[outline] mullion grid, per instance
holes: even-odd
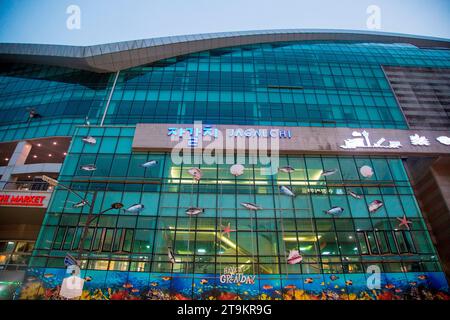
[[[272,264],[278,264],[278,269],[283,271],[283,261],[285,257],[281,252],[281,247],[278,242],[278,254],[275,256],[261,256],[264,260],[264,257],[268,258],[272,258]],[[277,206],[276,191],[274,191],[278,186],[278,182],[277,184],[274,179],[271,184],[272,192],[272,200],[275,205],[273,211],[281,210]],[[334,226],[334,229],[333,234],[334,232],[335,242],[338,247],[342,247],[341,246],[340,240],[336,232],[342,232],[347,230],[341,230],[337,229],[336,222],[336,218],[332,218],[332,222]],[[320,232],[318,229],[317,223],[318,221],[316,216],[312,219],[315,221],[314,228],[312,232],[317,239]],[[216,199],[216,210],[219,210],[217,198],[218,194],[218,173],[216,173],[216,185],[215,189],[216,193],[215,195]],[[194,237],[194,256],[192,269],[195,270],[195,263],[197,255],[195,252],[197,242]],[[155,244],[157,240],[155,235],[153,241],[152,252],[151,257],[155,257],[156,254],[161,255],[158,253],[154,252],[155,248],[156,248]],[[324,262],[320,260],[322,259],[322,255],[319,255],[319,259],[321,267],[321,275],[325,275],[323,267]],[[294,210],[293,215],[294,213],[293,219],[296,226],[298,222],[296,214],[296,210],[294,206],[293,209],[285,209],[288,210]],[[351,219],[353,226],[353,230],[349,230],[347,231],[353,232],[353,235],[357,235],[355,233],[356,227],[355,222],[355,218]],[[252,188],[255,188],[255,183],[256,179],[254,169],[252,166],[253,184]],[[254,225],[255,230],[255,234],[258,235],[260,231],[256,226],[258,226],[257,217]],[[324,167],[323,159],[328,157],[316,156],[313,158],[319,158],[321,162],[321,166]],[[277,239],[279,239],[278,223],[275,223],[276,227],[276,231]],[[339,252],[338,257],[341,257],[341,262],[339,262],[342,266],[343,260],[343,253]],[[259,241],[255,240],[256,242],[256,252],[259,253],[259,245]],[[329,189],[328,185],[329,181],[326,180],[324,185],[322,187]],[[307,198],[309,203],[312,204],[311,199],[312,194],[309,194]],[[234,188],[235,192],[238,192],[239,188],[235,188],[240,184],[236,183]],[[293,186],[292,185],[293,180],[289,176],[289,185]],[[197,198],[201,194],[198,190],[195,193]],[[153,258],[148,261],[152,264],[156,262]],[[390,172],[392,169],[388,162],[387,167]],[[221,226],[217,226],[217,213],[215,217],[216,224],[216,228]],[[339,169],[342,170],[340,166],[343,165],[338,160]],[[157,229],[148,229],[152,232],[156,232]],[[350,157],[355,161],[359,157]],[[181,179],[176,183],[181,186]],[[299,234],[298,228],[296,232],[297,238]],[[117,229],[118,218],[116,219],[116,228]],[[380,193],[379,195],[382,199],[383,195],[384,194]],[[389,176],[394,177],[391,171]],[[176,224],[178,220],[177,217],[180,215],[177,214],[176,219]],[[135,223],[135,228],[138,220],[136,218]],[[160,198],[163,192],[159,192]],[[84,215],[79,215],[78,219],[79,219]],[[61,244],[61,248],[64,244],[64,240]],[[255,263],[258,267],[259,270],[259,263]],[[308,168],[305,163],[305,169],[309,169]],[[359,248],[359,244],[357,241],[356,244]],[[276,214],[274,218],[277,222]],[[156,224],[155,228],[158,228],[158,224]],[[237,237],[238,243],[239,245],[239,237]],[[370,216],[369,218],[370,222],[372,219]],[[217,259],[217,254],[215,254],[215,258]],[[324,232],[330,232],[332,231],[321,231]],[[197,188],[201,188],[200,184]],[[314,212],[310,213],[314,216]],[[389,216],[385,218],[389,220]],[[177,241],[175,237],[174,243]],[[236,255],[236,259],[240,256]],[[312,180],[307,180],[308,183]],[[180,197],[182,196],[182,192],[179,196]],[[347,206],[351,207],[350,206],[347,202]],[[196,221],[200,218],[195,218]],[[241,218],[235,221],[240,221]],[[256,239],[260,238],[257,235]],[[73,242],[75,241],[75,237],[72,241]],[[276,258],[274,263],[273,258]],[[372,167],[374,164],[370,163]],[[358,262],[359,265],[362,261]],[[196,226],[194,230],[197,230]],[[150,270],[153,270],[151,266]],[[371,158],[367,159],[370,161]],[[379,156],[375,158],[380,158]],[[399,202],[403,205],[401,201]],[[288,217],[284,219],[289,219]],[[77,233],[75,231],[75,236]],[[176,232],[174,236],[176,237]],[[398,194],[398,191],[395,193]],[[214,251],[217,253],[217,250]],[[214,270],[217,272],[217,269]],[[288,159],[292,157],[288,157]],[[259,258],[259,254],[257,255]],[[330,194],[329,192],[326,193]],[[217,246],[217,244],[214,245]],[[55,236],[56,238],[56,233]],[[349,254],[344,254],[347,255]],[[237,211],[236,212],[237,215]]]

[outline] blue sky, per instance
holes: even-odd
[[[87,45],[164,36],[213,32],[267,29],[301,28],[344,29],[367,30],[366,23],[368,16],[366,10],[369,5],[377,5],[381,10],[381,31],[450,38],[450,0],[224,0],[220,1],[216,0],[0,0],[0,42],[41,43],[80,45]],[[66,12],[67,7],[73,4],[81,8],[81,29],[69,30],[66,26],[66,21],[69,16]]]

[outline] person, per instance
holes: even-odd
[[[62,298],[71,299],[77,298],[81,296],[85,280],[79,276],[80,270],[78,266],[73,265],[68,267],[67,272],[72,275],[63,280],[59,294]]]

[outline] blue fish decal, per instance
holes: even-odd
[[[289,196],[294,197],[296,196],[291,189],[285,186],[280,186],[280,192],[284,194]]]
[[[174,264],[176,261],[175,255],[171,247],[168,247],[168,258],[170,263]]]
[[[195,207],[191,207],[189,208],[184,212],[188,215],[194,216],[199,215],[199,214],[204,212],[205,210],[202,208]]]
[[[97,167],[93,164],[87,164],[89,165],[84,165],[80,166],[80,170],[81,169],[85,171],[93,171],[97,170]]]
[[[142,204],[135,204],[129,207],[130,208],[125,209],[126,212],[135,213],[139,213],[143,211],[144,209],[144,205]]]
[[[255,210],[260,210],[263,208],[257,205],[252,203],[242,202],[241,205],[250,210],[257,211]]]
[[[329,170],[323,170],[321,174],[321,176],[326,177],[326,176],[330,176],[336,173],[337,173],[338,169],[333,169]]]
[[[64,265],[66,266],[70,266],[74,265],[78,266],[79,263],[78,262],[74,257],[69,254],[67,254],[64,259]]]
[[[156,160],[151,160],[149,161],[142,164],[141,163],[141,167],[148,168],[156,166],[158,163],[158,161]]]
[[[337,216],[343,213],[344,209],[344,208],[337,206],[335,206],[329,209],[330,210],[325,210],[324,213],[334,216]]]
[[[83,142],[93,145],[97,144],[96,143],[96,139],[94,137],[90,136],[85,136],[87,137],[83,137],[82,140]]]
[[[74,203],[72,206],[72,208],[79,208],[84,206],[88,204],[89,203],[85,200],[83,200],[77,203]]]
[[[278,170],[284,173],[291,173],[295,171],[295,169],[293,167],[289,166],[283,166],[285,167],[280,167]]]

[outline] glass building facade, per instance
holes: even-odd
[[[132,124],[146,122],[179,123],[191,123],[195,120],[202,120],[206,123],[220,123],[299,126],[328,126],[406,129],[407,126],[381,66],[386,65],[449,67],[448,51],[419,49],[413,46],[399,45],[320,43],[315,44],[270,44],[214,50],[160,61],[149,66],[137,67],[121,72],[119,83],[115,90],[105,124]]]
[[[64,259],[68,253],[81,260],[81,276],[87,278],[81,299],[420,299],[449,296],[447,283],[402,160],[399,156],[303,154],[280,155],[280,166],[290,166],[296,171],[268,176],[260,173],[261,164],[245,165],[244,174],[238,177],[231,176],[229,164],[199,165],[204,177],[196,184],[188,173],[192,165],[174,164],[168,152],[139,152],[131,149],[137,123],[193,123],[276,126],[348,127],[355,128],[408,129],[408,125],[383,70],[382,65],[422,68],[450,68],[450,51],[421,48],[405,44],[323,42],[261,44],[216,49],[171,58],[121,71],[117,74],[105,74],[39,65],[11,64],[2,66],[0,76],[0,142],[56,136],[69,136],[72,141],[58,178],[59,182],[82,195],[92,205],[74,208],[79,198],[63,188],[55,188],[29,263],[26,278],[16,297],[23,299],[55,299],[66,272]],[[243,274],[256,276],[254,283],[221,283],[220,276],[230,267],[240,268]],[[144,209],[136,214],[123,210],[110,210],[85,227],[89,212],[97,214],[111,207],[117,201],[127,207],[143,203]],[[382,287],[375,290],[367,289],[368,266],[380,267]],[[287,255],[292,250],[299,250],[304,258],[300,264],[287,264]],[[185,214],[188,207],[202,207],[205,211],[196,217]],[[405,215],[412,223],[411,228],[399,227],[397,218]],[[324,213],[332,207],[344,208],[342,215],[334,217]],[[377,200],[385,204],[374,214],[368,211],[369,205]],[[370,166],[375,173],[369,178],[361,176],[362,166]],[[255,203],[262,207],[256,214],[240,204]],[[289,197],[279,191],[279,186],[288,186],[297,196]],[[140,165],[151,160],[157,160],[157,166],[146,168]],[[85,136],[96,137],[96,144],[83,143]],[[175,264],[168,260],[168,249],[176,256]],[[337,169],[335,175],[323,176],[323,171]],[[80,168],[94,164],[96,171],[86,171]],[[40,115],[30,119],[30,109]],[[228,233],[223,232],[225,225],[232,230]]]

